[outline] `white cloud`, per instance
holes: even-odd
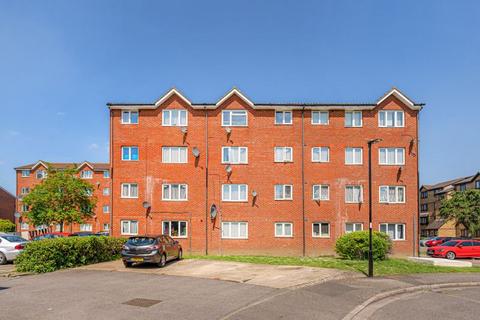
[[[99,148],[99,145],[96,143],[92,143],[87,147],[91,150],[95,150]]]

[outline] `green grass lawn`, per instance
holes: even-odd
[[[360,272],[366,274],[368,266],[368,261],[351,260],[347,260],[331,257],[320,257],[316,258],[304,257],[281,257],[259,256],[193,256],[185,256],[186,259],[200,259],[226,261],[252,263],[258,264],[281,265],[289,265],[315,267],[330,268]],[[386,260],[374,262],[374,275],[381,275],[411,274],[418,273],[441,273],[464,272],[480,272],[480,267],[463,268],[449,267],[441,267],[423,264],[397,258],[391,258]]]

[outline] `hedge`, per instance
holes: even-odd
[[[74,237],[47,239],[28,243],[23,251],[15,261],[17,271],[22,272],[29,272],[42,273],[84,265],[114,260],[119,257],[122,247],[127,239],[101,236],[91,236],[87,237]]]
[[[0,219],[0,232],[15,232],[16,228],[15,224],[9,220],[4,219]]]
[[[369,243],[369,231],[358,231],[346,234],[337,239],[335,250],[342,258],[353,260],[361,260],[368,259]],[[388,235],[385,233],[374,231],[372,238],[373,256],[374,260],[384,260],[391,249],[392,245],[391,241]]]

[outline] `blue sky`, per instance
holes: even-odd
[[[0,0],[0,94],[2,117],[0,129],[0,184],[13,192],[15,187],[14,167],[41,159],[48,161],[108,161],[108,114],[105,102],[152,102],[174,85],[193,101],[216,101],[234,85],[255,101],[356,102],[373,102],[392,86],[397,86],[413,99],[428,104],[421,114],[420,131],[421,182],[426,183],[472,174],[480,169],[480,108],[477,95],[480,83],[480,1],[474,1],[242,1],[18,1]]]

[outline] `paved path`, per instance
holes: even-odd
[[[360,273],[349,272],[335,269],[304,267],[300,266],[282,266],[255,264],[207,260],[186,259],[169,263],[166,267],[160,268],[150,265],[141,265],[130,268],[125,268],[120,260],[92,265],[86,266],[79,268],[85,270],[112,271],[155,274],[160,275],[167,275],[184,276],[229,281],[252,284],[274,288],[286,288],[302,286],[338,279],[361,277]]]
[[[0,265],[0,277],[5,276],[7,276],[15,272],[15,266],[11,263],[9,263],[5,265]]]

